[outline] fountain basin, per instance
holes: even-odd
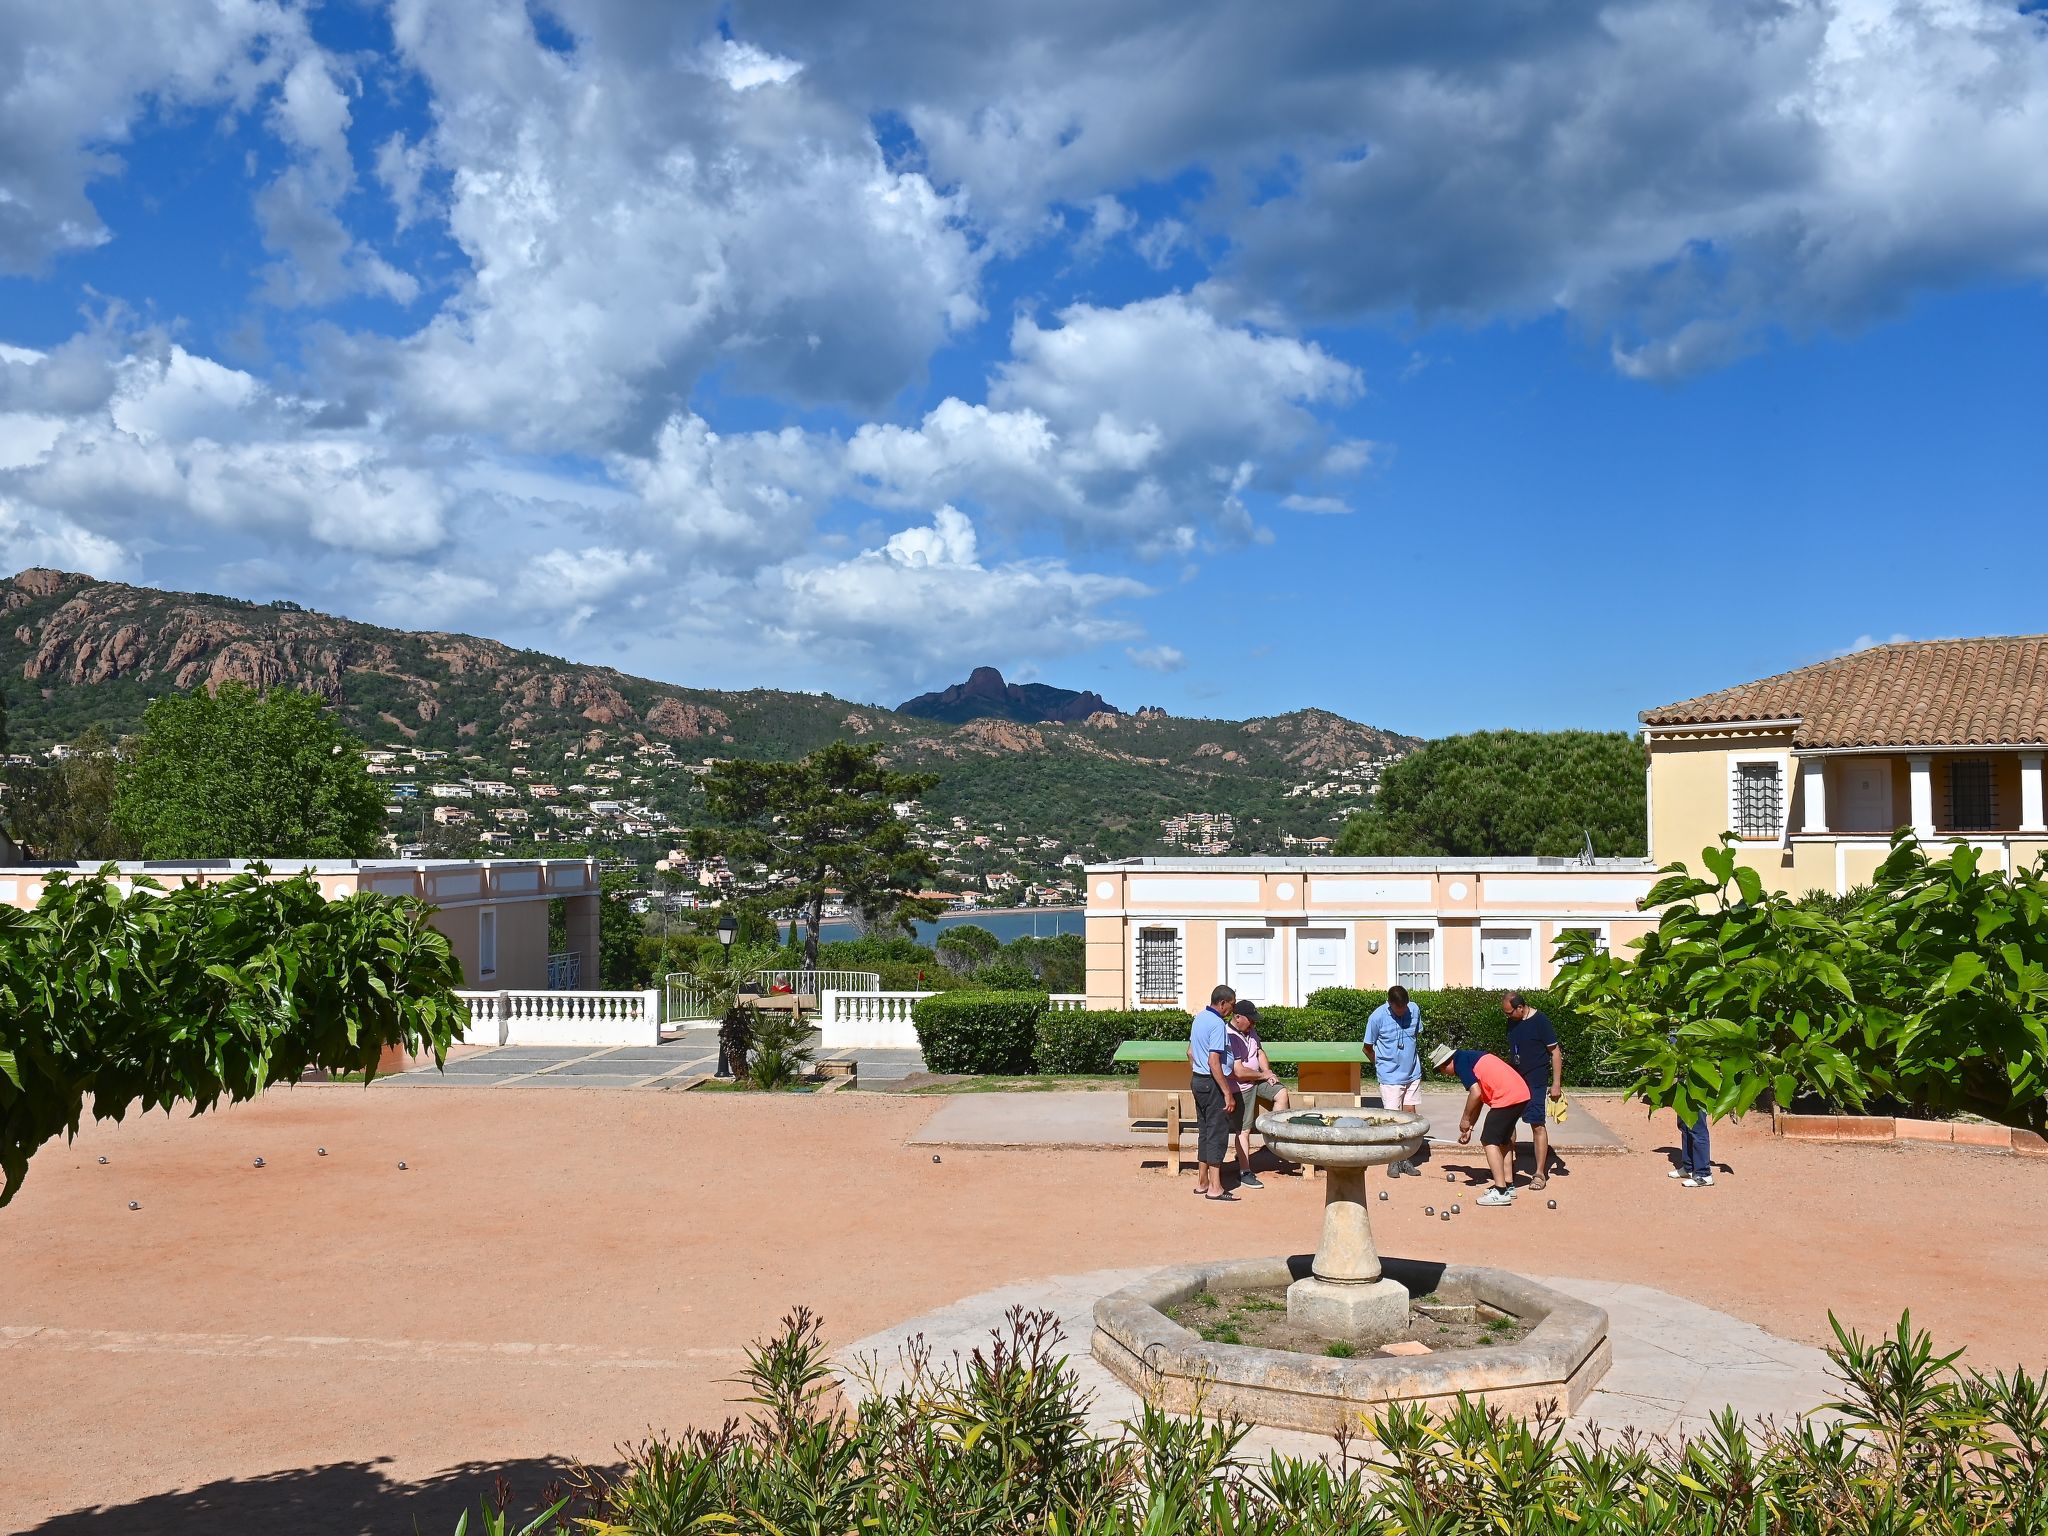
[[[1167,1411],[1236,1417],[1253,1423],[1330,1434],[1364,1431],[1366,1416],[1396,1402],[1448,1410],[1460,1395],[1479,1396],[1510,1412],[1531,1416],[1547,1403],[1563,1414],[1575,1411],[1610,1366],[1606,1313],[1524,1277],[1490,1267],[1437,1264],[1390,1258],[1382,1261],[1386,1279],[1409,1293],[1469,1299],[1475,1308],[1493,1309],[1532,1324],[1530,1334],[1513,1344],[1445,1350],[1426,1356],[1330,1358],[1244,1346],[1208,1343],[1167,1316],[1165,1310],[1206,1290],[1220,1292],[1288,1286],[1312,1277],[1307,1256],[1191,1264],[1163,1270],[1097,1302],[1091,1353],[1118,1379]]]

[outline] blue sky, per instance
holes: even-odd
[[[1224,3],[639,5],[635,0],[17,1],[0,55],[0,562],[306,604],[405,627],[469,630],[690,685],[807,687],[887,703],[984,665],[1183,713],[1242,716],[1314,704],[1401,730],[1628,725],[1637,709],[1890,638],[2042,630],[2030,577],[2048,478],[2048,21],[1993,0],[1552,4],[1479,19],[1413,0],[1259,12]]]

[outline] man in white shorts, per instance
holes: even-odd
[[[1422,1020],[1420,1010],[1404,986],[1397,984],[1389,989],[1386,1002],[1376,1009],[1369,1018],[1363,1043],[1372,1055],[1383,1106],[1389,1110],[1419,1110],[1422,1074],[1419,1044]],[[1420,1170],[1406,1159],[1388,1166],[1389,1178],[1405,1173],[1420,1177]]]

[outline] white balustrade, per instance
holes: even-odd
[[[823,1048],[828,1051],[847,1049],[916,1048],[920,1045],[911,1014],[916,1002],[936,994],[929,992],[875,992],[847,993],[827,990],[821,998],[820,1021]],[[1087,1008],[1086,997],[1080,994],[1052,994],[1048,1004],[1053,1011],[1073,1011]]]
[[[477,1045],[543,1045],[588,1046],[656,1045],[660,1043],[660,995],[654,990],[640,991],[461,991],[456,994],[470,1007],[471,1020],[459,1043]]]
[[[757,972],[748,989],[762,995],[778,992],[796,995],[811,1006],[820,1006],[826,992],[879,993],[880,973],[839,970],[774,969]],[[674,972],[664,978],[667,1001],[667,1018],[672,1021],[710,1019],[715,1012],[712,1000],[693,972]]]

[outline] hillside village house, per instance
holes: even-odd
[[[365,891],[414,897],[434,905],[433,926],[446,935],[462,967],[465,988],[486,991],[590,990],[598,984],[599,884],[595,861],[581,858],[536,860],[341,860],[277,861],[271,872],[276,879],[307,872],[329,899],[337,899]],[[173,887],[185,881],[219,881],[241,872],[245,861],[224,860],[123,862],[117,865],[117,885],[127,891],[139,875]],[[53,865],[0,868],[0,902],[26,910],[36,906]],[[566,934],[564,951],[550,954],[548,903],[562,900]],[[98,872],[97,863],[59,867],[77,875]]]
[[[1664,863],[1697,861],[1725,830],[1738,836],[1740,858],[1784,892],[1843,891],[1868,880],[1899,826],[1938,846],[1963,841],[1983,849],[1991,868],[2024,868],[2048,850],[2042,771],[2048,749],[2048,636],[1889,644],[1644,712],[1650,857],[1643,859],[1138,858],[1086,868],[1087,1006],[1192,1009],[1218,979],[1257,1001],[1297,1005],[1323,985],[1506,988],[1552,981],[1554,946],[1567,930],[1590,930],[1605,947],[1621,948],[1653,924],[1638,907]]]

